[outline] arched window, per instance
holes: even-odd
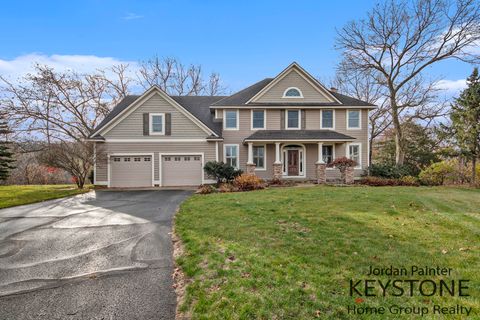
[[[302,92],[298,88],[294,87],[290,87],[285,90],[284,93],[283,97],[286,98],[303,98]]]

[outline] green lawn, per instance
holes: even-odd
[[[74,185],[12,185],[8,186],[0,186],[0,208],[5,208],[20,205],[38,202],[46,200],[60,198],[87,192],[91,189],[87,186],[86,188],[80,190]]]
[[[480,190],[462,188],[392,187],[315,187],[282,188],[244,193],[196,195],[187,200],[176,217],[176,231],[184,242],[185,252],[177,261],[192,282],[187,288],[186,299],[181,310],[194,319],[401,319],[419,318],[412,315],[400,316],[387,313],[383,315],[355,316],[347,314],[347,306],[367,307],[412,306],[426,306],[431,312],[434,305],[474,307],[469,319],[480,319]],[[392,297],[366,297],[362,303],[349,295],[349,280],[370,278],[386,280],[390,277],[366,277],[369,266],[386,267],[390,265],[409,268],[413,265],[452,267],[452,275],[443,279],[469,279],[469,297]],[[441,316],[429,313],[422,319],[465,319],[465,315]],[[438,281],[442,276],[426,277],[399,276],[399,279],[431,279]]]

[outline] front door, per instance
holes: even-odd
[[[288,150],[287,155],[288,153],[288,163],[287,161],[288,167],[288,176],[298,176],[299,174],[299,151],[297,150]]]

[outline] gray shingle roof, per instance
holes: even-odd
[[[172,96],[170,97],[186,109],[208,127],[220,136],[222,131],[222,126],[220,122],[215,122],[210,110],[209,106],[219,100],[225,98],[225,96]],[[141,97],[138,95],[129,95],[122,99],[95,129],[94,132],[98,131],[134,102],[137,98]],[[98,138],[98,135],[94,136]]]
[[[266,78],[230,96],[224,98],[211,105],[216,106],[237,106],[244,105],[249,99],[255,95],[269,83],[274,79],[272,78]]]
[[[266,140],[290,140],[294,141],[307,140],[355,140],[355,138],[353,137],[329,130],[261,130],[257,131],[245,139],[245,141]]]
[[[266,78],[230,96],[224,98],[211,105],[216,106],[247,106],[246,103],[273,80],[273,78]],[[340,104],[336,102],[330,103],[311,103],[293,102],[291,101],[283,103],[265,103],[253,102],[247,105],[253,106],[328,106],[360,106],[364,107],[369,106],[374,107],[374,105],[358,99],[351,97],[329,90],[330,93],[341,102]]]

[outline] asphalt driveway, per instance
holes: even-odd
[[[0,210],[0,319],[174,319],[176,299],[172,286],[173,261],[172,256],[171,232],[172,218],[177,207],[192,192],[172,190],[149,191],[98,191],[74,197]]]

